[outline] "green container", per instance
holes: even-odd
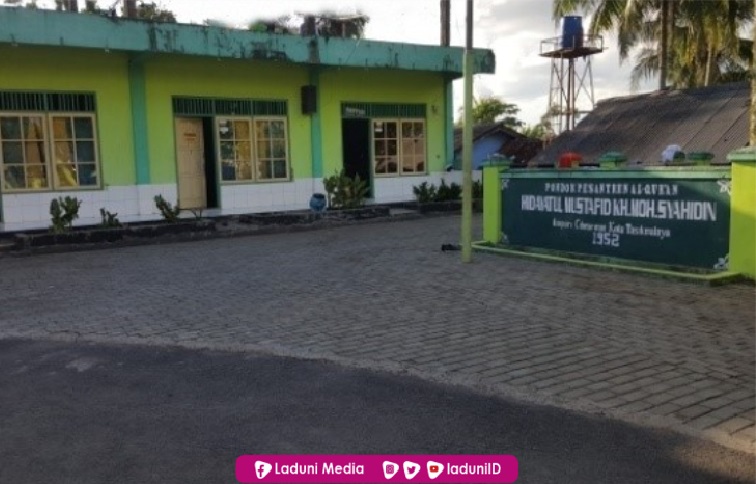
[[[693,152],[689,153],[687,159],[692,162],[693,162],[697,165],[709,165],[714,158],[714,156],[711,152]]]
[[[600,156],[598,162],[602,168],[616,168],[627,162],[627,157],[622,152],[607,152]]]

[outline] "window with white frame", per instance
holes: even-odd
[[[288,172],[287,137],[285,120],[274,118],[255,118],[255,134],[257,142],[257,161],[258,179],[263,180],[277,180],[288,179]]]
[[[94,119],[91,115],[57,115],[50,115],[52,151],[53,155],[52,159],[55,169],[55,178],[56,186],[62,188],[87,187],[94,187],[98,185],[97,156]]]
[[[240,182],[253,180],[253,157],[252,153],[253,137],[250,118],[218,118],[219,159],[221,166],[221,180],[225,182]]]
[[[48,163],[46,125],[44,116],[38,115],[8,115],[2,114],[0,118],[0,142],[1,146],[3,189],[8,191],[19,190],[49,189],[50,185]]]
[[[425,121],[418,119],[374,119],[373,124],[373,154],[374,170],[376,175],[396,176],[422,174],[426,173],[426,152]]]
[[[219,162],[221,166],[221,180],[228,183],[261,181],[280,181],[289,179],[288,141],[286,119],[281,117],[217,117]]]
[[[0,175],[3,191],[25,191],[59,189],[92,188],[99,187],[98,155],[95,116],[88,114],[8,113],[0,112]]]

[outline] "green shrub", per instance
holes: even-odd
[[[472,198],[475,199],[482,199],[483,197],[483,185],[482,181],[474,181],[472,187]]]
[[[70,231],[74,220],[78,219],[78,214],[82,201],[74,197],[65,196],[65,198],[61,197],[52,200],[50,205],[51,223],[50,229],[54,233],[64,233]]]
[[[154,200],[156,207],[160,212],[163,218],[167,221],[173,223],[178,221],[178,217],[181,210],[178,206],[175,207],[174,208],[170,202],[166,201],[162,195],[158,195],[154,197]]]
[[[348,177],[343,169],[331,177],[326,177],[323,182],[325,191],[327,192],[328,206],[335,209],[346,208],[357,208],[364,205],[364,201],[369,192],[368,182],[360,179],[359,174],[354,178]]]
[[[435,186],[426,182],[424,182],[418,186],[413,186],[413,192],[419,204],[420,203],[429,203],[435,201],[437,196],[437,190]]]
[[[448,185],[446,183],[443,179],[439,188],[438,187],[437,195],[435,201],[438,202],[442,202],[459,200],[461,198],[462,190],[461,186],[455,183]]]
[[[122,227],[122,225],[118,218],[118,213],[112,213],[103,208],[100,209],[101,220],[100,227],[103,228],[115,228]]]
[[[442,202],[460,200],[462,189],[460,185],[453,183],[449,185],[446,184],[445,180],[442,180],[440,186],[436,187],[435,185],[424,181],[422,184],[413,187],[413,192],[418,202],[422,204],[425,203]]]

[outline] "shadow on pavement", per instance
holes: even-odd
[[[0,340],[0,482],[113,483],[234,483],[234,460],[241,454],[289,453],[348,454],[512,454],[519,458],[521,483],[582,482],[611,483],[753,483],[754,457],[666,431],[652,430],[558,409],[515,403],[405,377],[345,369],[331,364],[280,358],[190,350]]]

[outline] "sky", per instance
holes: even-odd
[[[497,96],[506,102],[516,104],[521,110],[519,117],[528,124],[536,124],[548,107],[551,73],[550,60],[539,56],[542,40],[559,35],[559,28],[551,16],[552,0],[474,0],[474,47],[494,50],[497,63],[496,74],[475,76],[474,89],[475,97]],[[366,28],[366,37],[375,40],[428,44],[438,44],[440,40],[440,0],[155,0],[158,4],[172,10],[181,22],[201,23],[207,19],[221,20],[232,26],[243,26],[256,19],[269,19],[291,14],[330,11],[347,14],[359,11],[371,18]],[[621,65],[613,35],[605,39],[607,50],[593,57],[593,74],[596,100],[645,92],[654,89],[654,81],[642,83],[638,91],[632,91],[630,86],[631,58]],[[452,0],[452,45],[463,46],[465,37],[466,0]],[[455,82],[455,114],[462,103],[462,82]],[[115,0],[100,0],[103,6]]]

